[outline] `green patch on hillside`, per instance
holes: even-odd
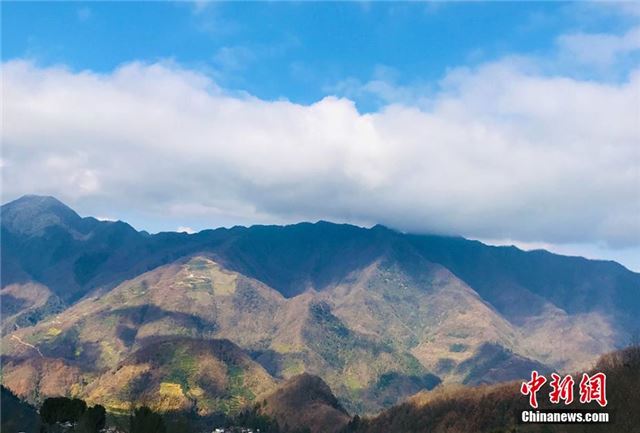
[[[254,401],[256,395],[244,385],[244,371],[239,366],[230,366],[228,369],[229,383],[226,396],[226,399],[221,402],[222,411],[227,414],[236,414],[246,406],[250,402]]]
[[[310,319],[305,331],[305,336],[310,348],[322,357],[331,366],[337,368],[343,368],[352,352],[360,343],[357,337],[335,316],[331,312],[329,305],[323,302],[315,303],[310,306]]]
[[[305,370],[305,365],[303,360],[297,358],[291,357],[285,357],[281,369],[281,375],[284,377],[291,377],[303,373]]]
[[[205,259],[201,257],[196,257],[188,261],[187,266],[188,270],[191,271],[204,271],[208,270],[211,266],[212,262],[209,260]]]
[[[466,352],[468,349],[468,345],[467,345],[460,343],[454,343],[449,346],[449,350],[452,352],[460,353],[462,352]]]
[[[165,382],[176,383],[182,387],[183,392],[186,396],[193,384],[193,377],[197,374],[198,370],[197,360],[188,347],[180,345],[171,345],[167,344],[162,354],[162,363],[167,371],[165,378]]]

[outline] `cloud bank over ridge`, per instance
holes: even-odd
[[[107,74],[71,71],[62,67],[40,67],[30,61],[14,60],[2,64],[4,115],[2,168],[4,199],[27,193],[49,193],[73,203],[91,198],[111,203],[115,208],[144,208],[155,213],[174,216],[177,221],[191,216],[273,222],[322,219],[368,224],[381,223],[407,231],[449,233],[484,238],[555,243],[599,243],[614,247],[640,246],[640,125],[640,69],[633,70],[623,82],[603,83],[539,73],[524,60],[506,59],[471,68],[452,69],[439,84],[437,91],[421,99],[421,104],[391,103],[375,113],[360,114],[350,99],[329,96],[311,105],[261,100],[248,95],[227,92],[203,73],[170,63],[128,63]]]

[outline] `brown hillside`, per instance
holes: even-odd
[[[64,305],[61,300],[45,286],[41,284],[33,282],[25,282],[23,283],[16,283],[5,286],[0,290],[0,304],[1,310],[0,315],[2,331],[3,335],[16,329],[33,325],[52,314],[58,313],[64,309]]]
[[[359,433],[384,433],[391,432],[414,433],[479,433],[520,432],[571,433],[576,432],[621,433],[640,433],[640,395],[638,391],[640,384],[640,347],[637,346],[603,356],[593,370],[607,373],[607,391],[608,405],[605,410],[613,415],[613,423],[590,425],[585,424],[565,425],[539,424],[523,425],[516,422],[521,410],[529,408],[527,398],[521,395],[519,391],[520,382],[470,388],[458,386],[440,388],[431,392],[420,393],[407,401],[384,412],[372,419],[363,421],[359,427],[351,431]],[[547,397],[550,390],[548,383],[539,391],[540,408],[559,408],[550,404]],[[568,408],[599,410],[596,404],[582,405],[575,400]]]
[[[335,433],[342,429],[349,421],[349,416],[332,393],[328,385],[319,377],[307,374],[300,374],[290,379],[276,391],[265,399],[260,410],[265,414],[276,419],[281,426],[285,426],[293,430],[309,427],[312,433]]]
[[[207,415],[217,411],[233,413],[250,404],[259,396],[273,391],[276,386],[274,379],[237,346],[227,340],[208,340],[180,338],[172,338],[164,340],[150,341],[148,345],[136,351],[119,363],[117,367],[105,373],[87,387],[83,394],[89,402],[102,404],[113,411],[127,411],[133,406],[146,405],[159,412],[183,412],[195,410],[199,415]]]
[[[22,327],[3,337],[3,384],[35,403],[43,396],[41,384],[57,381],[65,385],[70,374],[54,378],[54,371],[72,372],[78,381],[58,389],[58,394],[84,395],[95,381],[156,339],[228,339],[246,351],[277,380],[285,380],[304,372],[322,377],[350,413],[372,414],[391,406],[424,389],[431,389],[440,382],[472,384],[493,383],[525,377],[532,368],[545,370],[549,359],[553,368],[563,371],[567,365],[583,364],[611,344],[610,327],[592,315],[583,322],[551,308],[529,320],[524,328],[507,320],[456,275],[407,248],[388,248],[369,264],[348,273],[336,284],[328,284],[319,292],[313,288],[288,299],[273,288],[222,265],[213,253],[197,254],[148,271],[105,292],[96,291],[58,314],[48,316],[32,326]],[[114,408],[126,400],[121,389],[109,388]],[[194,405],[184,390],[185,400],[176,400],[166,408]],[[566,344],[532,344],[531,333],[537,341],[555,342],[568,335]],[[35,363],[54,362],[66,368],[34,368]],[[146,374],[139,362],[135,370],[125,369],[126,374]],[[7,285],[7,295],[18,297],[21,291]],[[128,381],[113,382],[125,386]],[[207,403],[204,412],[214,406]]]

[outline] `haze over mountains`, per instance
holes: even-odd
[[[529,376],[531,369],[569,371],[590,367],[599,354],[627,344],[640,327],[640,276],[613,262],[555,255],[545,251],[524,252],[514,247],[492,247],[462,238],[405,234],[380,226],[369,229],[327,222],[206,230],[196,234],[138,232],[127,224],[81,217],[53,197],[26,196],[2,206],[2,276],[3,384],[32,402],[65,392],[107,406],[111,410],[125,410],[133,402],[144,402],[160,410],[194,410],[201,414],[232,411],[269,395],[268,401],[278,402],[278,390],[287,379],[298,377],[296,384],[314,379],[297,376],[304,372],[321,377],[340,400],[326,410],[339,419],[345,413],[371,413],[390,406],[419,391],[444,383],[481,384]]]

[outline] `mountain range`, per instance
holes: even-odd
[[[627,344],[640,327],[640,275],[614,262],[562,256],[541,250],[526,252],[514,247],[496,247],[458,237],[406,234],[381,226],[367,228],[324,222],[289,225],[222,228],[195,233],[146,233],[127,224],[82,217],[54,197],[26,196],[1,206],[2,383],[19,396],[35,403],[50,395],[71,395],[104,405],[111,411],[124,411],[141,402],[161,411],[194,411],[199,414],[232,413],[260,400],[282,408],[288,390],[310,384],[321,390],[328,385],[338,399],[324,406],[332,418],[346,420],[348,414],[376,413],[416,393],[443,384],[480,385],[527,377],[533,369],[571,372],[591,367],[599,355]]]

